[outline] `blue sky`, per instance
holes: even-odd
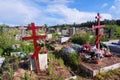
[[[36,25],[42,25],[46,24],[48,25],[65,24],[70,24],[74,23],[74,22],[78,24],[83,22],[90,21],[94,21],[97,13],[100,12],[101,16],[102,16],[102,20],[107,19],[119,19],[120,17],[120,0],[0,0],[0,24],[17,25],[26,25],[32,22],[35,22]]]

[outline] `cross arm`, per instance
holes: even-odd
[[[37,39],[42,38],[46,38],[46,35],[41,35],[43,36],[37,36],[27,37],[23,37],[22,40],[31,40],[35,38]]]
[[[40,36],[36,36],[37,39],[42,38],[46,38],[46,35],[42,35]]]
[[[29,40],[33,39],[33,37],[23,37],[22,40]]]
[[[27,27],[28,30],[32,30],[34,28],[30,27]],[[39,29],[41,27],[35,26],[34,29]]]
[[[92,26],[92,29],[101,28],[105,27],[105,25],[102,25],[98,26]]]

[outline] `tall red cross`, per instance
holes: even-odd
[[[36,27],[34,23],[30,23],[32,24],[26,29],[31,30],[32,30],[32,36],[28,37],[24,37],[21,39],[26,40],[33,40],[34,44],[34,54],[32,55],[32,59],[34,59],[35,57],[37,66],[37,71],[40,72],[39,59],[38,54],[41,48],[41,46],[38,46],[37,43],[37,39],[46,38],[46,36],[45,35],[41,36],[36,35],[36,29],[40,29],[39,28],[37,25]]]
[[[93,29],[96,29],[97,37],[96,41],[95,42],[97,50],[98,49],[100,49],[100,42],[101,36],[100,29],[106,26],[104,25],[100,25],[100,19],[101,17],[99,13],[98,13],[96,17],[98,25],[96,26],[92,26]]]

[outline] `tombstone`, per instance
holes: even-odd
[[[73,36],[75,34],[76,30],[75,26],[74,28],[73,26]]]
[[[104,29],[102,27],[100,30],[101,35],[104,35]]]
[[[57,28],[56,31],[59,32],[60,32],[60,28]]]
[[[37,65],[36,67],[37,63],[36,65],[36,59],[34,58],[33,60],[32,57],[33,53],[30,53],[28,56],[28,57],[30,61],[30,70],[36,70],[37,68],[36,69]]]
[[[40,70],[43,71],[47,69],[48,67],[48,62],[47,61],[48,57],[47,59],[47,54],[39,54],[39,58]],[[42,64],[41,65],[41,63],[42,63]]]
[[[62,30],[62,34],[65,35],[67,35],[68,30],[67,32],[67,30]]]
[[[15,35],[15,40],[20,40],[20,35],[16,34],[18,35]]]
[[[0,69],[2,65],[5,60],[5,58],[4,57],[0,57]]]
[[[112,29],[109,29],[109,36],[110,38],[114,36],[114,29],[110,28]]]
[[[10,56],[16,56],[14,57],[18,56],[18,52],[12,52],[11,51]]]
[[[61,32],[57,32],[58,35],[61,35]]]
[[[10,56],[17,57],[15,56],[24,57],[25,56],[24,52],[12,52],[11,51]]]
[[[47,38],[49,39],[52,39],[52,34],[47,34]]]
[[[73,29],[71,27],[69,30],[69,35],[72,36],[73,34]]]
[[[71,38],[69,37],[61,37],[61,43],[69,42],[67,41]]]
[[[50,30],[49,29],[50,33],[55,33],[55,28],[49,28]]]
[[[75,31],[78,31],[79,29],[80,28],[75,28]]]
[[[25,34],[25,32],[27,28],[26,29],[23,25],[19,27],[21,37],[23,37]]]
[[[69,34],[70,36],[74,35],[76,30],[75,27],[73,27],[69,29]]]
[[[48,28],[46,26],[44,30],[46,31],[44,32],[48,32]]]
[[[48,60],[47,55],[48,54],[39,54],[39,61],[40,67],[38,68],[42,71],[46,70],[48,67],[48,63],[47,58]],[[37,69],[36,64],[36,60],[31,58],[33,54],[34,53],[30,53],[29,57],[30,63],[30,70],[36,70]],[[41,65],[41,63],[42,63],[42,64]]]
[[[13,46],[12,44],[12,49],[15,49],[20,48],[20,44],[14,44]]]

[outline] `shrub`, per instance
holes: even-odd
[[[4,50],[0,48],[0,55],[2,55],[3,51]]]
[[[83,44],[90,43],[94,43],[96,38],[95,37],[94,35],[91,39],[90,36],[90,34],[88,32],[87,34],[81,35],[75,34],[77,35],[72,36],[72,42],[78,44],[82,45]]]
[[[57,62],[62,66],[64,66],[64,62],[62,58],[59,58],[58,60],[57,58]]]
[[[49,53],[48,56],[50,59],[51,60],[55,60],[55,55],[54,55],[51,53]]]
[[[80,62],[79,57],[76,53],[69,53],[68,58],[69,63],[70,65],[73,69],[77,69],[77,68],[79,64],[79,60]]]

